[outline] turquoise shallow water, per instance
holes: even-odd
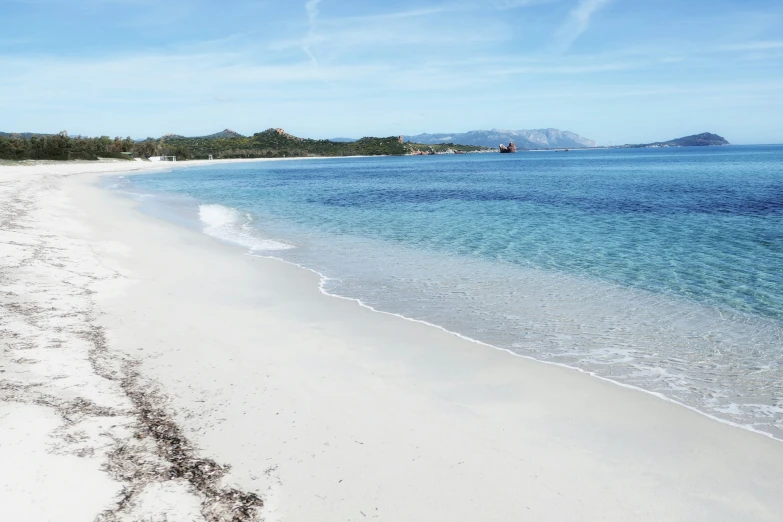
[[[373,307],[430,322],[519,354],[568,365],[666,396],[713,416],[783,438],[783,146],[618,150],[391,158],[357,158],[216,165],[119,179],[115,187],[144,199],[146,208],[162,210],[212,235],[244,246],[249,254],[277,256],[323,273],[327,291],[359,299]]]

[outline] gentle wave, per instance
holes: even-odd
[[[199,218],[204,225],[204,232],[212,237],[248,248],[252,252],[283,250],[295,248],[291,245],[270,239],[258,238],[252,225],[253,219],[250,214],[241,212],[236,209],[217,204],[199,205]]]

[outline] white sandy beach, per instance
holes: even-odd
[[[684,407],[571,370],[520,358],[463,339],[433,327],[363,308],[355,302],[321,294],[316,274],[276,260],[245,256],[240,249],[136,211],[135,203],[95,186],[101,173],[187,166],[138,163],[50,164],[0,167],[0,502],[3,520],[24,521],[357,521],[371,519],[390,521],[779,521],[783,512],[783,442],[708,419]]]

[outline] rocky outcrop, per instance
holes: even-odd
[[[273,128],[275,129],[270,129],[268,130],[272,131],[282,137],[293,140],[301,140],[301,138],[299,138],[290,134],[289,134],[281,128]]]

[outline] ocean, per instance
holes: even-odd
[[[383,157],[221,164],[151,174],[107,178],[107,185],[141,201],[141,209],[235,244],[248,255],[277,257],[321,273],[323,292],[355,299],[375,309],[427,322],[517,355],[567,366],[671,400],[725,422],[783,439],[783,146],[731,146],[657,149],[630,149],[408,157]]]

